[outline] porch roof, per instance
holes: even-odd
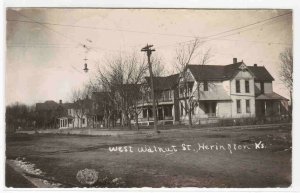
[[[231,100],[230,96],[227,94],[223,87],[224,86],[218,85],[214,85],[216,86],[211,86],[213,87],[208,90],[210,91],[199,91],[200,95],[201,96],[196,96],[196,100],[201,100],[199,101],[208,100]]]
[[[66,115],[68,116],[63,116],[56,119],[74,119],[74,117],[72,116]]]
[[[288,99],[274,92],[270,93],[267,93],[261,94],[256,97],[256,100],[288,100]]]

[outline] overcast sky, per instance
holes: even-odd
[[[102,65],[105,58],[122,53],[138,52],[143,55],[139,50],[148,43],[154,45],[157,54],[163,59],[163,63],[170,74],[173,70],[173,60],[178,43],[192,40],[195,36],[205,38],[202,40],[210,40],[203,44],[203,50],[210,48],[213,56],[209,65],[226,65],[232,63],[232,58],[236,57],[239,61],[243,60],[246,65],[264,65],[274,78],[274,91],[288,98],[288,92],[278,79],[279,63],[278,55],[287,47],[291,47],[293,42],[292,35],[292,14],[287,14],[291,10],[200,10],[192,9],[186,10],[174,9],[56,9],[38,8],[40,9],[7,9],[7,23],[6,86],[5,96],[7,105],[18,101],[19,102],[30,104],[47,100],[69,100],[73,89],[81,87],[95,75],[97,65]],[[88,58],[89,73],[83,73],[84,57]],[[93,48],[86,54],[83,44]],[[231,31],[231,30],[257,22],[257,24]],[[273,17],[277,18],[263,22],[259,22]],[[199,58],[195,57],[192,63],[196,63]],[[31,23],[34,21],[43,23]],[[284,16],[276,17],[285,14]]]

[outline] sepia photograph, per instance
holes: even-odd
[[[7,7],[5,11],[5,86],[5,172],[5,187],[12,188],[185,188],[289,188],[292,184],[293,65],[293,9],[230,9],[178,8],[174,9],[160,8],[126,8],[14,7]]]

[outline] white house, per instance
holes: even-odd
[[[215,120],[221,118],[241,118],[261,116],[274,116],[286,113],[287,111],[287,99],[274,92],[272,88],[272,82],[274,79],[268,72],[265,67],[256,65],[252,66],[248,66],[242,61],[238,63],[236,58],[233,59],[233,64],[225,65],[188,65],[185,75],[188,76],[188,81],[191,86],[191,90],[190,94],[193,95],[193,100],[196,101],[194,110],[192,113],[193,122],[198,123],[206,122],[209,120]],[[183,110],[185,104],[181,87],[183,78],[181,77],[179,85],[180,117],[181,121],[186,121],[188,117]]]

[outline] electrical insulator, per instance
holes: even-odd
[[[83,70],[87,73],[89,69],[87,67],[87,63],[84,64],[84,69]]]

